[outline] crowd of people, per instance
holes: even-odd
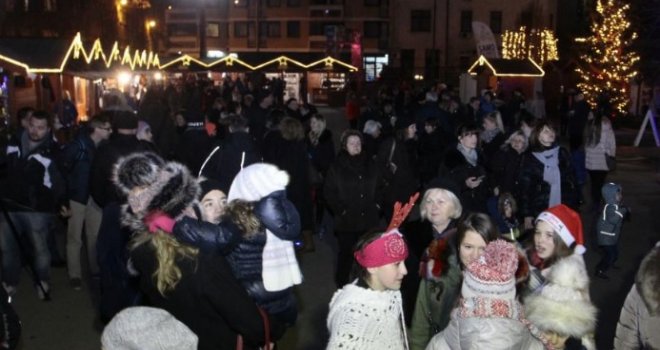
[[[99,314],[108,325],[102,339],[106,350],[150,340],[160,348],[247,349],[272,346],[295,322],[299,312],[293,288],[304,282],[296,255],[314,253],[314,236],[333,232],[337,242],[336,286],[327,321],[330,349],[595,349],[596,309],[589,299],[589,277],[584,263],[585,237],[579,211],[586,206],[598,215],[598,242],[603,254],[594,276],[605,279],[618,257],[618,239],[629,210],[622,202],[622,186],[606,181],[617,146],[606,108],[591,109],[580,92],[566,97],[562,113],[568,115],[559,130],[568,134],[568,149],[560,143],[560,133],[546,116],[540,93],[531,105],[518,90],[505,100],[499,92],[486,90],[463,106],[452,89],[441,83],[420,91],[410,88],[382,89],[369,100],[348,92],[345,116],[349,125],[336,144],[323,114],[305,100],[285,99],[273,83],[226,79],[217,85],[191,77],[148,88],[139,101],[130,102],[117,90],[104,95],[101,112],[79,127],[67,123],[65,133],[52,127],[59,114],[24,108],[17,113],[18,126],[3,152],[2,217],[0,227],[3,289],[10,295],[16,294],[23,258],[32,267],[38,298],[49,300],[51,260],[59,254],[52,235],[57,222],[66,221],[66,264],[71,289],[82,290],[85,270],[100,288]],[[618,349],[629,349],[628,344],[659,346],[651,325],[657,325],[657,270],[648,262],[626,302],[615,341]],[[162,322],[171,341],[154,341],[146,322]],[[588,175],[590,199],[580,196]]]

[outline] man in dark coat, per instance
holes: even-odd
[[[200,171],[201,175],[207,178],[217,181],[228,188],[236,175],[241,169],[249,165],[261,161],[262,157],[252,137],[249,133],[248,121],[245,117],[238,115],[232,115],[228,117],[229,119],[229,133],[225,139],[207,156],[207,160]]]
[[[37,290],[39,296],[42,300],[49,289],[51,254],[47,243],[50,225],[56,212],[62,208],[64,193],[64,183],[56,163],[57,146],[51,134],[52,116],[44,111],[35,111],[29,120],[27,129],[23,131],[17,139],[18,143],[10,143],[6,148],[7,176],[1,185],[3,207],[15,228],[10,227],[6,217],[0,218],[0,246],[2,254],[2,280],[10,295],[16,292],[21,268],[21,253],[19,236],[27,236],[34,256],[33,267],[41,285]]]
[[[258,103],[249,108],[245,111],[245,115],[248,119],[249,131],[250,134],[256,142],[259,149],[263,143],[263,140],[268,128],[267,124],[270,110],[274,100],[272,92],[265,90],[258,95]]]

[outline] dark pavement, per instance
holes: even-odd
[[[598,349],[611,349],[614,332],[622,303],[633,282],[634,275],[641,259],[660,237],[660,149],[652,147],[652,135],[646,134],[640,148],[631,147],[636,130],[617,130],[618,168],[607,180],[621,183],[624,190],[624,201],[632,210],[632,221],[624,225],[620,247],[619,269],[610,271],[608,280],[592,278],[591,293],[593,300],[600,310],[597,335]],[[95,306],[98,290],[90,287],[87,280],[82,291],[74,291],[69,287],[65,268],[52,269],[53,301],[43,302],[38,300],[28,275],[24,271],[14,305],[23,322],[23,337],[19,350],[77,350],[100,349],[100,340],[101,325],[97,319]],[[278,345],[281,350],[323,349],[327,338],[325,324],[329,301],[335,290],[333,278],[335,244],[331,234],[326,234],[320,239],[316,236],[316,252],[302,255],[300,260],[305,280],[297,289],[300,313],[296,327],[290,330]],[[582,211],[585,227],[587,252],[585,256],[591,276],[600,256],[592,229],[596,214],[588,211],[589,203],[585,203]],[[347,126],[341,111],[337,109],[320,108],[320,112],[325,115],[338,143],[339,131]]]

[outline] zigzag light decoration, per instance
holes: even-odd
[[[52,68],[32,67],[25,63],[6,56],[0,55],[0,59],[23,68],[29,73],[37,74],[40,73],[62,73],[68,62],[72,60],[82,60],[88,64],[91,64],[96,61],[102,61],[106,68],[110,68],[113,64],[117,63],[128,66],[131,70],[156,68],[160,70],[160,61],[158,55],[152,52],[142,51],[136,50],[133,54],[127,46],[122,55],[117,42],[114,43],[109,54],[105,55],[100,39],[96,39],[88,52],[85,48],[82,39],[81,34],[77,32],[58,68]]]

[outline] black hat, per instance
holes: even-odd
[[[403,116],[398,116],[396,119],[395,126],[395,130],[399,130],[404,129],[415,123],[415,119],[405,115]]]
[[[221,191],[226,195],[228,194],[229,184],[223,184],[222,182],[211,179],[203,179],[200,181],[200,185],[201,191],[199,197],[200,200],[208,193],[213,190],[217,190]]]
[[[112,116],[112,124],[113,128],[118,129],[138,129],[138,119],[135,113],[128,111],[115,111]]]
[[[425,191],[432,189],[444,189],[453,193],[460,201],[460,186],[454,181],[448,177],[438,176],[427,183],[425,187]]]

